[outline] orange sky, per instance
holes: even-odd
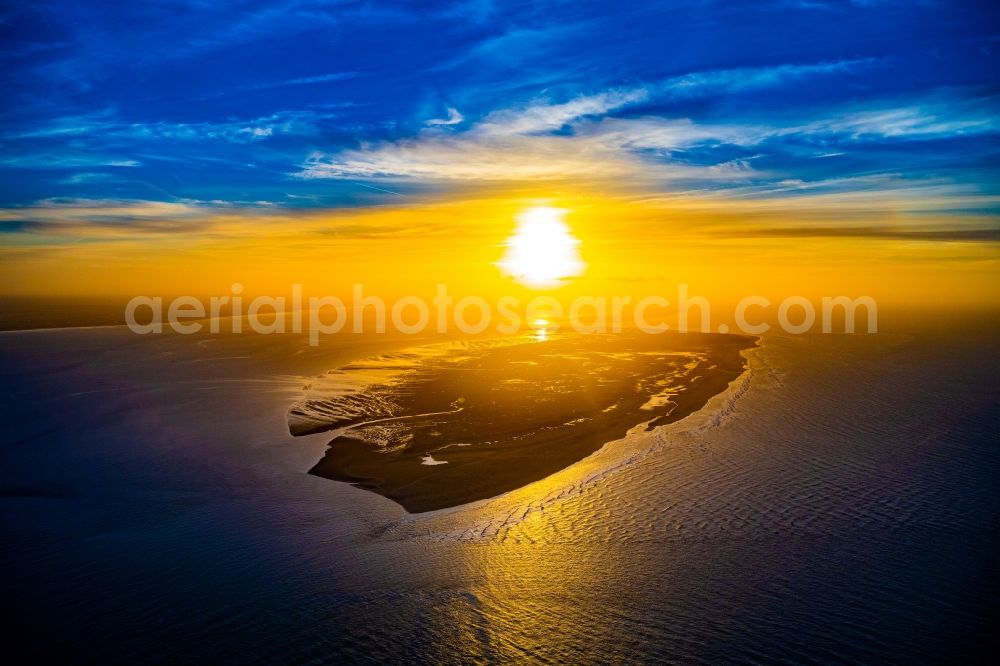
[[[997,242],[976,237],[982,225],[977,219],[948,218],[949,234],[941,234],[941,217],[895,214],[883,203],[875,214],[864,212],[869,203],[841,199],[801,206],[787,200],[745,203],[682,198],[658,199],[519,191],[482,194],[452,201],[321,212],[271,214],[233,210],[190,210],[180,205],[109,211],[120,216],[140,216],[144,223],[133,227],[101,227],[75,222],[72,208],[55,210],[46,234],[8,234],[8,245],[0,249],[0,277],[4,294],[129,296],[141,294],[208,296],[227,293],[232,282],[242,282],[248,294],[284,294],[296,282],[308,293],[348,296],[353,283],[385,298],[432,294],[436,283],[447,283],[452,293],[491,296],[532,293],[505,276],[497,266],[520,212],[540,204],[562,208],[587,269],[555,292],[557,296],[674,293],[676,283],[689,283],[693,292],[725,304],[753,294],[777,300],[792,294],[815,298],[826,295],[871,296],[887,303],[992,306],[1000,297],[1000,255]]]

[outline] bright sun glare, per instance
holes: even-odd
[[[566,210],[547,207],[537,207],[526,210],[518,216],[518,227],[506,243],[506,250],[499,264],[503,271],[526,286],[537,288],[549,288],[559,286],[565,279],[579,275],[585,266],[578,254],[579,240],[573,236],[569,227],[563,220]]]

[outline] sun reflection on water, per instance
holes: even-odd
[[[537,341],[543,342],[549,340],[549,328],[550,324],[549,320],[542,318],[538,318],[533,321],[533,338]]]

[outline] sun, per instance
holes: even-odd
[[[506,249],[503,257],[498,265],[505,273],[526,286],[541,289],[560,286],[567,279],[581,274],[585,266],[578,253],[579,240],[573,236],[569,227],[563,220],[566,210],[548,207],[535,207],[523,211],[518,217],[518,226],[505,243]]]

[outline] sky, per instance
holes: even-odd
[[[302,278],[347,280],[364,272],[358,253],[398,266],[402,255],[417,275],[457,255],[488,266],[522,206],[537,203],[569,207],[594,274],[610,279],[686,279],[736,264],[812,267],[825,256],[818,284],[834,288],[836,275],[903,287],[917,277],[944,293],[975,291],[979,300],[994,302],[1000,237],[1000,12],[992,3],[908,0],[701,2],[386,2],[330,1],[224,2],[6,2],[0,10],[0,77],[5,99],[0,111],[0,275],[3,293],[106,293],[131,288],[191,290],[201,283],[296,281],[287,274],[297,266]],[[595,247],[610,246],[604,267]]]

